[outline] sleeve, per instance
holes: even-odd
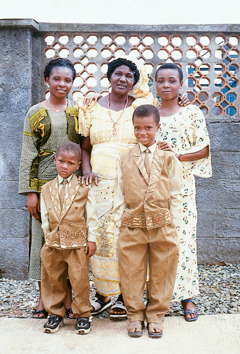
[[[206,124],[205,118],[202,112],[198,107],[194,106],[193,121],[193,134],[191,138],[192,146],[192,151],[190,152],[195,152],[200,150],[209,145],[210,145],[209,135],[208,132]]]
[[[42,192],[40,204],[41,216],[41,226],[43,230],[44,234],[45,235],[50,229],[49,218],[47,210],[44,199],[43,193]]]
[[[33,135],[30,121],[32,114],[30,109],[25,119],[24,126],[22,145],[22,149],[21,156],[19,174],[19,194],[25,195],[29,192],[38,192],[38,151],[37,144],[38,146],[38,141],[37,137]]]
[[[180,226],[182,222],[182,200],[180,192],[181,192],[182,173],[183,175],[181,163],[179,161],[175,156],[172,156],[171,162],[170,162],[168,170],[170,179],[170,209],[173,217],[173,221],[177,229]]]
[[[78,109],[79,113],[78,117],[79,123],[79,132],[82,136],[86,137],[90,136],[90,132],[91,120],[93,109],[96,104],[96,102],[94,102],[88,107],[84,105],[83,104],[83,97],[79,97],[77,103],[75,107]]]
[[[192,126],[191,133],[188,138],[191,145],[191,147],[188,153],[193,153],[201,150],[207,146],[209,146],[209,156],[206,157],[197,161],[183,162],[184,167],[190,172],[198,177],[202,177],[207,178],[212,176],[211,157],[210,145],[210,141],[205,119],[205,118],[201,110],[196,106],[192,106],[192,112],[191,116],[190,116],[192,120],[191,124]]]
[[[90,186],[89,189],[88,196],[85,208],[86,221],[88,232],[88,241],[95,242],[96,242],[97,233],[98,225],[97,212],[96,207],[96,203],[93,191],[92,190]]]
[[[117,168],[117,176],[116,185],[114,193],[114,205],[113,210],[114,220],[116,227],[120,227],[121,223],[121,219],[124,209],[126,209],[126,205],[124,196],[123,187],[123,181],[122,170],[120,164],[120,159]]]

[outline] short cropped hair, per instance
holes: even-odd
[[[166,69],[170,69],[177,70],[179,75],[180,82],[184,81],[183,80],[183,72],[181,68],[177,65],[173,63],[165,63],[161,65],[157,70],[155,76],[155,81],[157,78],[157,74],[158,76],[159,71]]]
[[[154,106],[150,104],[146,104],[144,105],[138,106],[133,113],[132,121],[134,122],[134,117],[142,118],[150,116],[153,116],[154,120],[156,124],[159,124],[160,120],[160,115],[158,109]]]
[[[76,71],[72,62],[69,60],[65,58],[56,58],[51,60],[46,64],[46,65],[44,69],[44,79],[49,78],[53,69],[56,67],[65,67],[71,70],[73,79],[73,81],[76,77]]]
[[[124,65],[130,68],[130,69],[133,73],[134,77],[134,85],[139,81],[140,75],[139,71],[135,63],[130,60],[123,58],[118,58],[112,61],[108,64],[107,77],[110,82],[111,78],[111,77],[113,73],[119,66]]]
[[[71,152],[75,154],[79,161],[81,161],[81,149],[79,145],[73,142],[68,141],[61,144],[58,148],[56,152],[56,156],[62,152],[65,151]]]

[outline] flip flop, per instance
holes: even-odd
[[[137,338],[142,336],[143,335],[144,323],[144,322],[139,321],[136,321],[129,323],[128,328],[128,334],[130,337],[134,337]],[[140,331],[135,331],[135,329],[140,329]]]
[[[197,309],[195,310],[187,309],[185,310],[184,311],[184,317],[187,322],[197,321],[196,320],[198,319],[199,315],[199,313]],[[187,300],[183,300],[181,301],[182,305],[183,303],[192,302],[195,306],[195,303],[190,299],[185,299]],[[188,318],[185,316],[193,314],[197,316],[189,318]]]
[[[118,309],[122,311],[124,311],[124,313],[109,313],[110,319],[113,320],[123,320],[127,319],[127,310],[123,302],[124,301],[117,300],[111,308],[113,311]]]
[[[153,333],[154,328],[151,328],[153,329],[150,332],[149,326],[150,328],[150,324],[155,325],[153,324],[159,325],[159,323],[152,323],[148,323],[147,327],[148,331],[148,336],[151,338],[160,338],[163,336],[163,332],[162,328],[160,332],[156,332],[154,331]]]
[[[112,303],[110,299],[109,300],[108,302],[105,302],[96,297],[95,298],[94,300],[91,300],[91,305],[93,309],[91,312],[91,315],[95,315],[99,314],[103,312],[110,307],[111,307]]]

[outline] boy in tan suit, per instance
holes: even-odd
[[[89,300],[90,290],[88,274],[88,260],[95,252],[96,246],[95,242],[96,236],[97,224],[94,195],[89,186],[80,185],[74,172],[76,172],[80,166],[81,152],[79,145],[71,142],[67,142],[60,145],[56,153],[55,162],[58,175],[55,179],[45,184],[42,189],[41,210],[42,226],[45,237],[45,243],[41,251],[42,269],[41,279],[42,283],[42,296],[44,305],[49,314],[48,321],[44,326],[44,333],[55,333],[63,324],[63,318],[65,314],[64,300],[66,295],[67,285],[67,276],[69,276],[74,295],[72,306],[73,313],[77,319],[75,328],[78,334],[85,334],[89,333],[91,326],[91,306]]]
[[[178,220],[181,216],[180,186],[182,173],[181,166],[174,153],[159,150],[155,141],[155,135],[159,129],[159,113],[156,107],[149,105],[142,105],[135,110],[133,116],[134,133],[139,143],[132,149],[121,156],[120,163],[118,196],[116,204],[119,208],[119,216],[124,205],[123,198],[125,202],[125,208],[122,216],[119,240],[119,265],[121,288],[125,304],[128,311],[128,336],[139,337],[143,334],[144,320],[147,320],[148,336],[160,339],[163,333],[163,318],[169,307],[175,282],[178,259],[178,242],[176,228],[179,224]],[[142,300],[146,281],[148,261],[149,263],[148,303],[146,307]]]

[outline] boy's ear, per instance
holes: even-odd
[[[56,155],[54,159],[54,164],[56,164]]]
[[[81,159],[78,163],[78,168],[74,171],[76,172],[79,168],[81,164]]]

